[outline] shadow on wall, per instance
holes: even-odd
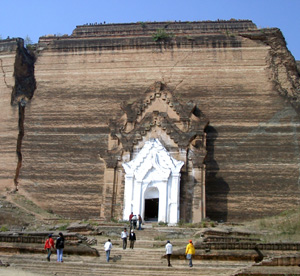
[[[204,129],[207,134],[206,144],[207,154],[205,161],[206,167],[206,216],[211,219],[217,221],[227,221],[228,213],[228,194],[230,190],[228,183],[221,177],[216,176],[218,175],[219,167],[214,155],[215,143],[218,136],[217,130],[213,126],[209,125]]]
[[[193,222],[192,221],[193,212],[192,214],[193,206],[193,200],[191,200],[194,196],[194,189],[197,184],[198,184],[195,178],[191,175],[190,175],[186,172],[181,172],[180,197],[180,219],[184,222],[189,223]]]

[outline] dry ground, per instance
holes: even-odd
[[[64,218],[42,209],[37,206],[23,195],[19,193],[8,193],[8,192],[0,197],[0,231],[4,231],[13,230],[20,231],[24,230],[29,231],[35,231],[33,230],[44,231],[56,229],[63,230],[73,221]],[[276,216],[259,219],[238,224],[238,225],[228,223],[218,224],[218,228],[224,226],[224,228],[229,226],[243,230],[248,230],[259,233],[259,237],[266,242],[273,242],[277,241],[288,242],[295,242],[300,241],[300,207],[293,210],[288,210]],[[194,227],[197,225],[187,224],[180,227]],[[207,223],[206,226],[217,225],[214,221],[213,223]],[[205,224],[197,224],[199,225],[203,227]],[[95,221],[94,224],[98,224]]]

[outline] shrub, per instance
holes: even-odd
[[[112,217],[111,220],[111,222],[116,223],[118,223],[118,220],[116,218]]]
[[[165,226],[169,225],[165,222],[160,221],[159,223],[158,221],[158,225],[161,226]]]
[[[0,232],[4,232],[9,231],[9,228],[5,226],[1,226],[0,231]]]
[[[182,220],[180,220],[177,225],[180,227],[184,227],[185,226],[185,222]]]
[[[163,41],[167,41],[173,37],[173,34],[169,33],[168,33],[163,29],[157,29],[156,33],[152,36],[154,41],[156,42]]]
[[[139,22],[143,29],[146,28],[146,23],[141,21],[142,22]]]
[[[207,227],[207,223],[204,221],[202,221],[201,224],[202,228],[206,228]]]
[[[59,226],[58,230],[63,231],[65,231],[69,225],[67,224]]]

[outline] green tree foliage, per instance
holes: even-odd
[[[152,35],[154,41],[157,42],[162,41],[166,41],[172,38],[174,34],[168,33],[163,29],[157,29],[156,33]]]
[[[33,42],[29,36],[27,34],[24,40],[24,44],[26,48],[27,46],[33,44]]]

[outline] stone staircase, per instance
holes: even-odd
[[[97,245],[93,246],[99,251],[100,257],[72,255],[64,255],[64,263],[56,263],[56,254],[52,254],[51,262],[47,262],[46,258],[46,254],[23,254],[1,253],[0,260],[5,263],[9,263],[10,267],[4,267],[0,268],[0,275],[59,275],[70,275],[74,276],[79,275],[87,275],[91,276],[108,275],[114,276],[127,275],[146,275],[144,276],[170,275],[232,275],[251,264],[249,261],[234,262],[228,261],[194,260],[192,268],[188,267],[188,261],[184,259],[180,259],[176,258],[171,260],[172,267],[167,267],[167,261],[163,256],[165,252],[164,246],[167,240],[159,240],[165,237],[170,237],[172,230],[168,228],[154,229],[149,226],[141,231],[136,231],[137,240],[133,250],[129,248],[129,242],[126,250],[122,250],[122,241],[119,235],[107,236],[97,236]],[[185,248],[188,238],[170,238],[174,250]],[[107,263],[103,245],[109,237],[113,244],[113,248],[111,252],[111,261]]]
[[[167,263],[166,259],[161,259],[162,250],[136,248],[132,250],[128,249],[124,250],[119,248],[113,248],[110,262],[106,263],[104,251],[99,257],[65,256],[64,263],[58,263],[54,260],[56,256],[52,256],[51,262],[46,261],[45,255],[38,254],[32,255],[28,254],[20,255],[1,255],[1,260],[10,263],[10,267],[0,269],[6,271],[7,275],[16,270],[28,271],[39,275],[96,275],[110,275],[115,276],[124,275],[147,275],[151,276],[164,275],[231,275],[248,264],[244,262],[240,263],[232,262],[202,261],[195,260],[193,269],[188,267],[187,261],[183,260],[171,260],[172,267],[167,267]]]
[[[165,253],[164,247],[167,239],[173,244],[173,250],[183,252],[189,238],[193,236],[189,229],[173,229],[169,227],[153,228],[150,224],[141,231],[136,231],[137,240],[134,249],[129,249],[129,242],[126,250],[122,250],[122,241],[119,234],[122,230],[122,227],[112,227],[110,232],[106,231],[103,235],[96,236],[97,244],[92,247],[98,250],[100,254],[99,257],[70,254],[64,254],[64,263],[56,263],[56,254],[52,255],[51,262],[46,262],[46,254],[14,254],[10,252],[0,252],[0,260],[4,263],[10,263],[9,267],[0,267],[0,276],[4,275],[17,276],[29,276],[54,275],[59,276],[70,275],[74,276],[85,275],[93,276],[105,275],[118,276],[122,275],[127,276],[142,275],[140,276],[177,275],[225,275],[229,276],[236,275],[300,275],[300,268],[297,266],[290,267],[278,266],[253,266],[254,262],[248,259],[223,260],[220,258],[215,258],[206,259],[202,257],[207,253],[202,249],[197,249],[201,256],[193,260],[194,267],[190,268],[183,255],[177,255],[173,254],[171,261],[172,267],[167,267],[167,260],[163,257]],[[110,238],[113,245],[110,262],[107,264],[103,244]],[[236,243],[236,238],[230,237],[229,243]],[[218,242],[216,238],[212,238],[212,243]],[[224,238],[220,237],[220,242],[225,242]],[[219,251],[215,249],[211,249],[213,253]],[[198,244],[197,239],[193,238],[194,242]],[[231,253],[232,249],[226,251]]]

